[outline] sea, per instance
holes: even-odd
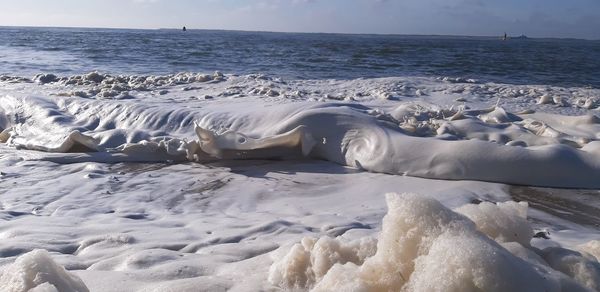
[[[154,30],[0,27],[0,291],[158,291],[525,291],[600,291],[600,40],[433,36],[324,34],[162,29]]]
[[[29,76],[39,73],[51,73],[59,75],[71,75],[96,71],[113,74],[170,74],[180,72],[207,72],[220,71],[226,74],[244,74],[257,73],[291,79],[347,79],[408,76],[448,76],[474,79],[485,82],[600,88],[600,40],[513,38],[503,40],[498,37],[387,35],[257,32],[209,30],[192,30],[157,29],[153,30],[65,28],[0,27],[0,75]]]

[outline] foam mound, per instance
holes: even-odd
[[[382,229],[375,247],[374,239],[363,239],[351,242],[326,237],[318,240],[306,238],[276,259],[270,269],[269,282],[284,289],[320,291],[595,291],[600,283],[600,264],[594,259],[564,248],[551,248],[539,250],[530,246],[531,228],[525,220],[527,205],[515,203],[468,205],[453,212],[434,199],[414,194],[388,194],[386,198],[389,210],[383,220]]]
[[[578,249],[583,252],[587,253],[593,256],[599,261],[600,261],[600,240],[593,240],[589,242],[578,246]]]
[[[113,162],[204,161],[239,159],[270,159],[306,157],[320,159],[369,171],[438,179],[473,180],[551,187],[596,188],[600,186],[597,176],[600,172],[599,143],[596,136],[600,121],[595,115],[577,117],[543,116],[539,119],[522,118],[499,107],[482,110],[437,109],[412,103],[403,104],[388,112],[356,104],[304,103],[270,106],[268,110],[230,109],[226,105],[208,109],[190,109],[185,105],[171,104],[167,105],[124,101],[88,100],[80,98],[0,97],[0,141],[16,148],[56,153],[86,153],[81,155],[50,155],[55,162],[72,162],[73,157],[79,157],[79,161]]]
[[[34,250],[17,258],[15,262],[4,270],[0,276],[0,291],[9,292],[48,292],[52,291],[69,292],[87,292],[89,291],[85,284],[75,275],[68,272],[61,266],[54,262],[46,250]]]
[[[477,205],[473,204],[465,205],[455,210],[475,222],[477,229],[481,232],[487,235],[496,241],[501,243],[506,242],[516,242],[526,247],[530,246],[530,241],[534,232],[527,221],[527,212],[528,204],[525,202],[518,202],[507,201],[509,202],[497,203],[483,202]]]

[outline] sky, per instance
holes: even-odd
[[[600,39],[600,0],[377,0],[81,0],[0,0],[0,26],[44,26],[134,28],[187,28],[267,31],[406,34],[464,35],[489,36],[502,35],[505,31],[510,35],[525,35],[533,37],[560,37]]]

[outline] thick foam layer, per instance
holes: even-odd
[[[25,292],[38,291],[49,292],[53,291],[68,292],[87,292],[89,291],[85,284],[76,276],[68,272],[61,266],[55,263],[46,250],[35,250],[18,257],[12,265],[4,269],[0,276],[0,290],[7,292]]]
[[[593,256],[599,261],[600,261],[600,240],[595,240],[579,246],[578,249],[583,252],[588,253]]]
[[[285,289],[309,289],[313,291],[580,291],[597,290],[600,283],[600,265],[596,260],[567,249],[553,247],[542,250],[530,247],[531,229],[522,216],[527,207],[516,203],[489,204],[464,206],[455,212],[448,209],[435,200],[424,196],[412,194],[387,194],[388,212],[383,221],[376,248],[372,239],[365,238],[359,241],[347,242],[341,239],[322,238],[318,240],[306,238],[299,244],[292,246],[288,253],[275,260],[270,270],[269,282]],[[502,222],[521,221],[525,226],[510,224],[499,229],[488,225],[496,220]],[[510,236],[511,232],[522,236]],[[470,219],[460,214],[465,213]],[[503,233],[508,236],[498,236]]]
[[[8,144],[20,148],[62,153],[80,152],[79,161],[164,161],[275,158],[307,156],[371,171],[440,179],[467,179],[529,185],[590,188],[599,187],[600,162],[597,132],[600,127],[599,117],[565,118],[572,126],[562,122],[560,131],[549,125],[562,117],[555,116],[532,117],[512,114],[499,107],[487,110],[436,109],[426,104],[401,104],[388,113],[382,110],[355,104],[298,103],[241,110],[237,104],[220,103],[211,107],[191,109],[187,103],[165,104],[142,104],[138,102],[86,100],[79,98],[29,98],[3,97],[0,115],[10,137],[5,137]],[[52,156],[53,161],[60,161],[56,156]],[[553,120],[547,124],[544,119]]]

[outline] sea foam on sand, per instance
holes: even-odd
[[[527,205],[512,202],[493,204],[468,205],[452,211],[434,199],[410,193],[400,194],[387,194],[388,213],[383,220],[382,229],[376,244],[374,239],[365,238],[358,241],[346,242],[341,239],[325,237],[319,239],[305,238],[276,260],[271,267],[269,277],[270,283],[286,289],[321,291],[555,291],[592,291],[600,289],[600,263],[592,256],[563,248],[553,247],[541,250],[531,246],[530,241],[533,232],[526,220]]]
[[[47,155],[57,162],[93,161],[114,163],[130,161],[147,162],[282,158],[305,156],[376,172],[440,179],[475,180],[550,187],[599,188],[600,121],[596,108],[584,105],[594,104],[600,91],[572,87],[568,96],[563,88],[490,84],[477,84],[464,80],[409,78],[394,78],[336,81],[285,81],[258,75],[232,76],[185,73],[163,76],[109,76],[93,72],[85,75],[59,78],[55,76],[38,76],[36,84],[6,76],[0,79],[6,89],[0,88],[0,142],[16,148],[56,153],[86,153],[61,159],[61,155]],[[539,95],[557,96],[569,103],[550,109],[561,114],[532,113],[538,108],[548,109],[546,104],[534,104]],[[394,98],[380,100],[381,89]],[[491,107],[488,101],[498,99],[496,105]],[[327,98],[315,100],[325,92]],[[500,98],[507,107],[499,106]],[[456,97],[464,104],[456,104]]]
[[[56,153],[83,153],[77,161],[124,162],[197,161],[307,157],[321,159],[370,171],[439,179],[476,180],[539,186],[582,188],[599,188],[600,160],[597,155],[600,143],[595,136],[600,123],[600,119],[594,115],[565,118],[557,116],[541,118],[558,120],[565,129],[561,132],[542,121],[528,116],[523,118],[497,107],[491,109],[464,111],[442,110],[402,103],[389,112],[357,104],[321,103],[297,103],[271,106],[267,109],[250,106],[253,110],[234,108],[225,103],[190,111],[188,104],[156,105],[151,103],[91,101],[79,98],[0,97],[0,128],[10,128],[6,143],[16,148]],[[60,160],[60,155],[51,155],[56,162],[74,162],[72,154]],[[567,122],[576,123],[569,127]]]
[[[46,250],[37,249],[21,256],[10,266],[3,271],[0,275],[0,291],[7,292],[52,292],[56,291],[61,292],[85,292],[89,291],[85,284],[75,275],[68,272],[61,266],[54,262]]]
[[[410,77],[346,80],[283,80],[260,75],[227,76],[186,73],[166,76],[112,76],[93,73],[63,78],[43,74],[33,80],[0,76],[0,219],[2,291],[85,291],[85,286],[94,291],[260,291],[278,289],[328,291],[575,291],[598,290],[599,241],[598,232],[595,208],[578,209],[568,214],[552,204],[565,202],[559,197],[535,192],[529,197],[550,206],[551,215],[539,208],[531,212],[531,225],[526,221],[527,207],[524,203],[461,205],[471,201],[510,201],[512,187],[480,181],[537,186],[600,189],[600,143],[599,89],[481,83],[472,81]],[[389,195],[389,213],[378,239],[372,237],[385,211],[381,194],[392,191],[428,193],[441,201],[415,195]],[[577,206],[594,202],[596,193],[586,191],[573,198]],[[532,239],[533,228],[552,231],[551,239]],[[54,263],[45,252],[34,249],[47,249],[66,269]],[[279,246],[302,240],[289,250]],[[64,269],[75,272],[84,284]],[[450,180],[424,180],[419,177]]]

